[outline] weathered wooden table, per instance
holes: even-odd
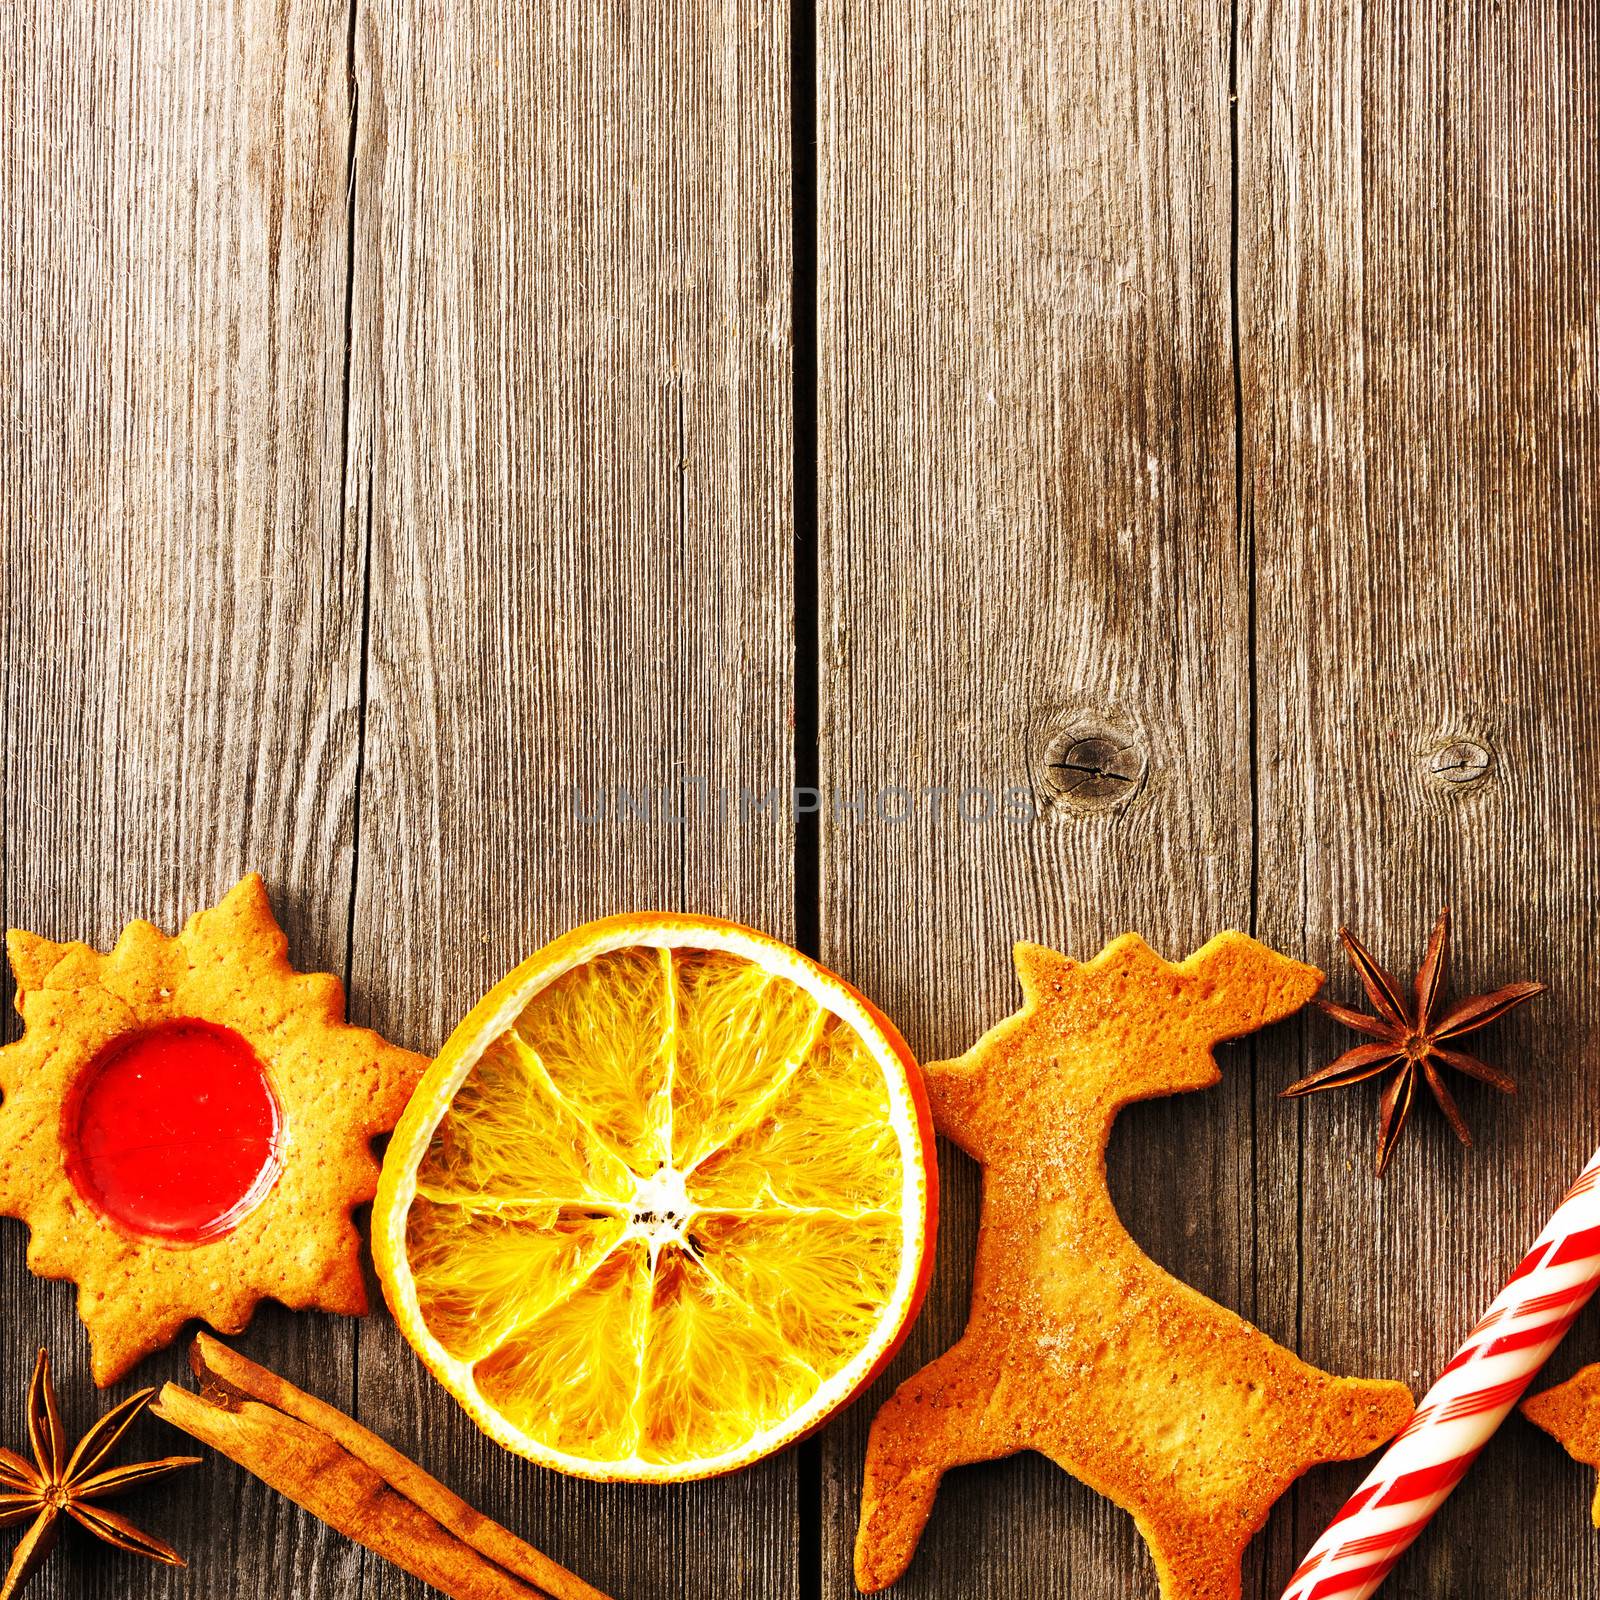
[[[1456,908],[1463,986],[1543,975],[1555,991],[1485,1046],[1524,1081],[1518,1101],[1463,1091],[1479,1146],[1465,1154],[1429,1107],[1383,1186],[1371,1174],[1375,1094],[1284,1104],[1275,1092],[1340,1046],[1333,1027],[1310,1017],[1227,1053],[1221,1088],[1126,1115],[1111,1153],[1118,1205],[1155,1258],[1323,1366],[1426,1384],[1600,1134],[1598,855],[1600,15],[1564,0],[965,0],[499,4],[17,0],[0,8],[4,921],[105,946],[137,914],[173,928],[251,867],[264,872],[301,964],[347,974],[354,1016],[428,1050],[503,969],[574,921],[618,908],[685,905],[796,938],[883,1003],[924,1056],[957,1052],[1015,1003],[1008,946],[1024,935],[1083,956],[1130,926],[1172,956],[1233,925],[1318,962],[1353,996],[1334,930],[1348,918],[1405,966],[1443,901]],[[847,1597],[860,1465],[875,1400],[961,1328],[976,1226],[977,1170],[945,1151],[944,1233],[930,1305],[893,1374],[818,1440],[733,1480],[668,1492],[595,1487],[538,1471],[489,1445],[424,1374],[390,1323],[262,1312],[242,1347],[359,1413],[489,1511],[620,1597]],[[72,1539],[31,1592],[51,1597],[407,1597],[423,1592],[219,1462],[128,1507],[191,1555],[186,1574],[145,1570]],[[1036,1457],[951,1475],[904,1595],[1153,1597],[1153,1573],[1129,1519]],[[1588,1475],[1515,1420],[1389,1586],[1394,1596],[1552,1600],[1600,1590]],[[30,1352],[52,1346],[74,1421],[93,1408],[71,1289],[26,1275],[22,1227],[0,1224],[0,1438],[17,1443]],[[1247,1560],[1246,1593],[1268,1597],[1362,1469],[1322,1469],[1284,1500]],[[1600,1314],[1589,1317],[1554,1370],[1600,1357]],[[141,1368],[146,1382],[179,1374],[176,1351]]]

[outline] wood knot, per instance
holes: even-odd
[[[1073,813],[1108,812],[1126,805],[1138,792],[1146,778],[1147,760],[1139,740],[1103,725],[1085,725],[1080,723],[1056,734],[1047,744],[1039,769],[1039,781],[1045,797],[1056,809]]]
[[[1488,748],[1474,740],[1453,736],[1442,743],[1426,758],[1425,766],[1431,781],[1444,790],[1458,790],[1482,784],[1493,767],[1493,754]]]

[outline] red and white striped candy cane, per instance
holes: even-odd
[[[1600,1155],[1598,1151],[1515,1273],[1421,1404],[1413,1419],[1292,1576],[1282,1600],[1366,1600],[1380,1585],[1464,1475],[1600,1286]]]

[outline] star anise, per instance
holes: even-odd
[[[96,1471],[155,1393],[152,1387],[137,1393],[101,1418],[68,1456],[46,1352],[40,1351],[28,1392],[28,1430],[36,1467],[14,1452],[0,1447],[0,1528],[32,1520],[14,1554],[0,1590],[0,1600],[13,1600],[48,1557],[57,1542],[63,1513],[112,1546],[172,1566],[187,1564],[169,1545],[140,1531],[123,1517],[93,1504],[200,1461],[198,1457],[176,1457]]]
[[[1326,1067],[1283,1090],[1286,1098],[1355,1084],[1394,1068],[1400,1069],[1383,1093],[1377,1155],[1377,1175],[1384,1175],[1412,1109],[1419,1078],[1424,1081],[1460,1140],[1470,1147],[1472,1136],[1439,1070],[1448,1067],[1511,1095],[1518,1087],[1507,1074],[1451,1046],[1454,1041],[1493,1022],[1548,988],[1541,982],[1513,983],[1494,992],[1461,1000],[1440,1015],[1448,965],[1449,909],[1445,908],[1435,924],[1412,993],[1408,993],[1346,927],[1339,934],[1378,1015],[1374,1016],[1324,1000],[1314,1002],[1335,1021],[1381,1042],[1354,1047]]]

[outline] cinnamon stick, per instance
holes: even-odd
[[[309,1395],[203,1333],[191,1348],[191,1364],[202,1385],[200,1394],[167,1383],[150,1412],[225,1455],[330,1526],[456,1600],[608,1600],[605,1595],[464,1502],[408,1458],[337,1409]]]

